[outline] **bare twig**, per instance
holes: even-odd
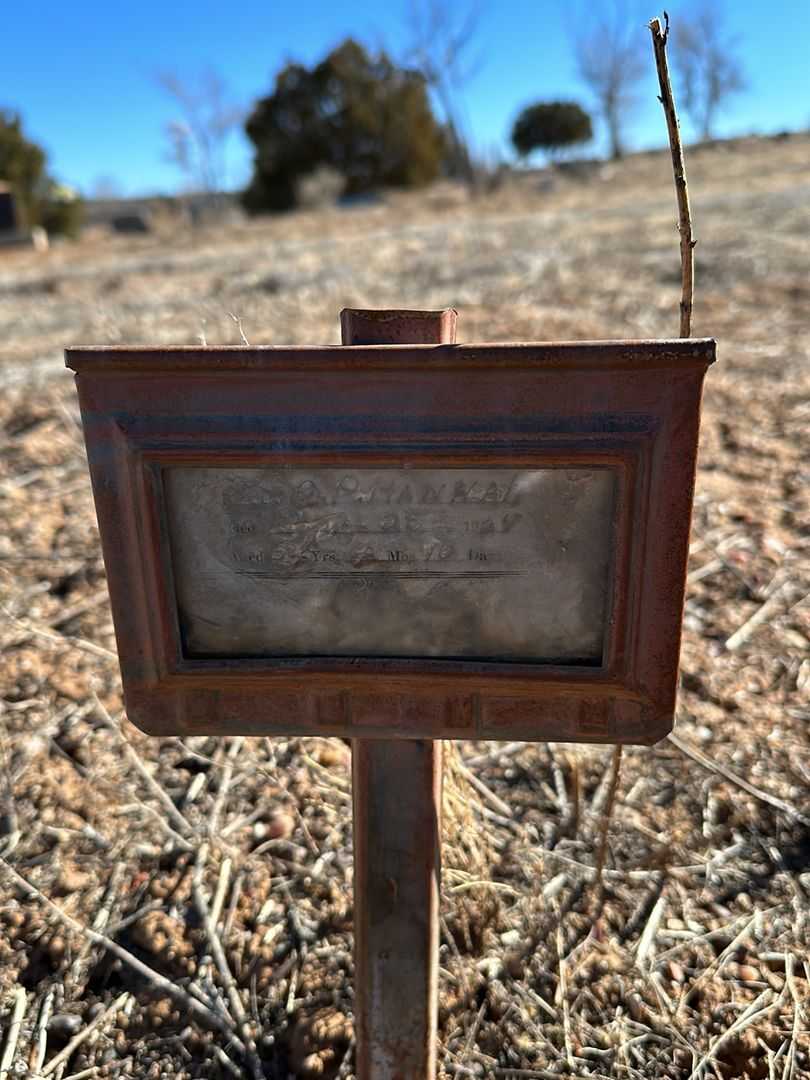
[[[621,769],[622,745],[617,745],[612,753],[610,780],[606,804],[603,813],[601,830],[596,862],[595,884],[598,891],[601,887],[607,851],[608,832],[619,782]]]
[[[783,1071],[782,1080],[794,1080],[796,1073],[796,1057],[804,1012],[795,982],[794,967],[794,960],[792,954],[786,952],[785,959],[786,985],[790,993],[793,1004],[793,1020],[790,1045]]]
[[[703,1075],[707,1067],[716,1056],[720,1046],[726,1043],[769,1013],[780,1004],[780,999],[774,996],[773,991],[769,988],[759,995],[727,1030],[720,1034],[690,1073],[688,1080],[694,1080]]]
[[[48,628],[59,630],[67,624],[80,616],[109,603],[109,593],[105,584],[104,588],[72,605],[66,607],[48,623]]]
[[[638,945],[636,956],[636,962],[641,969],[648,968],[647,959],[652,950],[657,932],[666,906],[666,897],[662,894],[657,900],[648,919]]]
[[[69,915],[4,860],[0,858],[0,866],[5,872],[24,893],[42,904],[65,925],[111,953],[169,996],[208,1028],[224,1035],[241,1054],[245,1054],[245,1046],[229,1024],[200,1001],[191,996],[184,988],[151,968],[110,938],[87,927]]]
[[[236,325],[240,336],[241,342],[244,346],[249,346],[250,343],[245,334],[243,329],[241,317],[232,311],[226,312]]]
[[[21,834],[14,793],[14,781],[9,768],[7,757],[8,733],[4,721],[0,718],[0,852],[7,856],[11,854],[19,842]]]
[[[456,761],[456,767],[465,780],[494,808],[496,812],[507,818],[511,818],[513,814],[511,807],[502,800],[483,783],[472,771],[462,764],[460,758]]]
[[[562,819],[566,819],[569,815],[570,806],[567,788],[564,773],[551,744],[546,744],[546,751],[549,761],[554,782],[554,786],[560,810],[560,815]]]
[[[784,581],[765,601],[726,641],[725,646],[728,651],[736,651],[752,637],[756,630],[787,604],[785,595],[789,587],[789,583]]]
[[[244,882],[245,876],[244,871],[240,871],[235,878],[228,907],[223,924],[222,931],[222,939],[227,942],[229,936]]]
[[[669,17],[665,14],[665,24],[663,29],[659,19],[655,18],[648,24],[651,32],[660,89],[660,100],[664,109],[667,126],[672,159],[678,209],[678,228],[680,236],[682,291],[680,306],[680,337],[686,338],[690,337],[694,281],[694,247],[696,242],[693,238],[689,198],[678,118],[670,80],[666,48],[669,31]]]
[[[153,819],[159,828],[172,838],[176,846],[186,851],[194,851],[194,845],[182,835],[170,826],[166,820],[164,814],[154,807],[139,798],[135,803],[122,806],[111,811],[112,816],[119,817],[139,813],[146,813]]]
[[[187,837],[192,831],[191,826],[185,817],[179,811],[170,797],[146,766],[135,749],[112,718],[96,694],[93,697],[97,712],[116,737],[128,760],[143,779],[149,788],[159,801],[181,834]]]
[[[118,657],[116,653],[83,638],[58,632],[52,632],[27,622],[17,617],[4,605],[0,604],[0,609],[9,621],[23,630],[26,636],[25,640],[32,636],[52,641],[58,644],[75,647],[107,660],[117,661]]]
[[[227,751],[225,764],[219,782],[219,787],[209,820],[208,835],[213,838],[218,835],[220,827],[220,820],[228,793],[233,777],[233,773],[236,761],[242,749],[244,742],[244,737],[236,737],[231,741]]]
[[[24,987],[20,987],[16,990],[7,1038],[0,1064],[0,1080],[6,1080],[13,1062],[22,1023],[25,1014],[27,1002],[27,995]]]
[[[710,758],[697,748],[682,740],[673,733],[669,733],[668,740],[686,755],[706,769],[718,774],[759,800],[766,803],[783,812],[803,825],[810,826],[810,818],[798,810],[791,804],[780,798],[762,790],[724,766]]]
[[[488,1006],[488,1001],[485,999],[478,1011],[469,1030],[462,1053],[458,1056],[462,1066],[468,1058],[475,1044],[480,1025]]]
[[[727,961],[735,954],[747,937],[753,933],[761,914],[756,910],[732,940],[700,973],[692,984],[685,989],[678,1004],[677,1014],[682,1015],[686,1007],[688,1000],[692,999],[697,991],[708,983],[716,971],[721,971]]]
[[[225,897],[230,880],[232,865],[232,861],[230,857],[225,857],[220,867],[220,871],[216,890],[211,906],[211,918],[215,927],[218,923],[220,918]]]
[[[265,1080],[265,1075],[251,1031],[247,1014],[242,1001],[236,981],[230,969],[222,942],[202,885],[202,875],[209,849],[208,842],[204,841],[200,848],[192,886],[194,902],[204,926],[212,956],[227,994],[230,1010],[238,1026],[246,1048],[246,1059],[255,1080]],[[234,754],[229,756],[231,761],[235,758]]]
[[[47,1077],[57,1069],[63,1062],[67,1062],[75,1051],[88,1037],[94,1031],[100,1027],[120,1010],[131,994],[127,991],[120,995],[102,1012],[88,1024],[57,1054],[50,1060],[41,1073],[42,1077]]]
[[[12,637],[11,641],[6,643],[6,647],[18,647],[26,643],[36,636],[48,636],[48,631],[58,632],[68,641],[74,640],[68,635],[62,634],[62,628],[80,616],[87,613],[108,602],[109,593],[106,586],[94,594],[64,608],[44,624],[39,626],[24,623],[23,620],[16,620],[21,627],[20,632]],[[85,642],[86,645],[94,646],[94,642]]]
[[[567,981],[566,962],[561,923],[558,921],[556,928],[556,941],[559,979],[557,992],[563,1011],[563,1027],[566,1063],[569,1069],[573,1071],[573,1043]]]
[[[110,875],[106,891],[92,924],[92,929],[97,932],[103,932],[108,924],[112,908],[118,897],[119,889],[126,870],[126,864],[122,861],[118,861],[114,866]],[[76,986],[79,981],[81,971],[86,962],[90,944],[86,941],[83,948],[76,956],[68,973],[68,980]]]
[[[29,1062],[32,1074],[37,1074],[43,1065],[47,1049],[48,1033],[48,1028],[52,1014],[56,988],[50,987],[43,1000],[37,1020],[33,1041],[34,1045]]]

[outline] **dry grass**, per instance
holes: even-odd
[[[161,1076],[348,1077],[352,1070],[350,773],[346,747],[338,740],[148,739],[123,722],[114,645],[74,396],[59,355],[65,343],[239,341],[234,312],[251,342],[335,341],[341,306],[458,306],[466,340],[671,336],[676,332],[680,273],[668,156],[650,154],[544,192],[530,179],[472,202],[450,188],[361,210],[315,212],[230,231],[129,240],[95,239],[42,256],[8,255],[0,265],[0,645],[0,1076]],[[690,570],[677,741],[625,752],[598,884],[597,869],[612,775],[610,749],[463,743],[449,756],[442,939],[441,1061],[446,1076],[794,1079],[810,1076],[808,934],[810,895],[810,709],[810,502],[807,466],[810,409],[808,137],[701,149],[689,159],[698,259],[694,332],[718,337],[720,362],[709,374]]]

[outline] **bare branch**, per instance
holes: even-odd
[[[608,130],[612,158],[620,158],[624,151],[624,129],[628,116],[638,102],[638,85],[646,72],[641,45],[634,21],[621,3],[597,21],[591,21],[586,25],[584,17],[579,19],[574,34],[574,49],[576,64],[580,77],[591,92]]]
[[[678,209],[678,227],[680,238],[682,281],[682,293],[680,305],[680,336],[687,339],[690,335],[694,285],[694,247],[688,189],[678,119],[673,96],[669,73],[666,49],[669,31],[669,17],[665,14],[665,25],[662,29],[660,19],[654,19],[648,24],[651,32],[661,94],[660,98],[665,113],[672,159]]]
[[[166,125],[165,132],[169,145],[167,158],[178,167],[200,191],[212,195],[222,191],[226,183],[225,147],[230,134],[242,122],[244,110],[229,103],[224,82],[216,72],[210,69],[199,75],[195,85],[180,78],[176,73],[169,71],[159,72],[156,77],[157,84],[180,108],[181,116],[172,120]]]
[[[674,26],[672,58],[684,110],[704,141],[711,138],[716,114],[731,96],[744,90],[747,85],[740,61],[733,55],[736,39],[724,29],[722,7],[715,3],[705,3]]]
[[[473,168],[461,97],[462,87],[476,74],[482,63],[481,55],[469,56],[469,51],[478,34],[482,6],[477,0],[460,12],[440,0],[411,0],[408,19],[411,36],[411,43],[405,54],[405,61],[416,68],[437,97],[452,146],[454,169],[468,180],[473,179]]]

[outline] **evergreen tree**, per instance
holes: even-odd
[[[349,38],[312,69],[291,62],[277,76],[273,93],[257,102],[245,128],[255,147],[254,176],[242,199],[249,211],[282,210],[295,206],[297,181],[322,166],[332,167],[344,177],[344,194],[358,194],[384,187],[414,187],[430,182],[440,173],[446,149],[444,134],[432,113],[423,76],[396,66],[384,52],[371,57],[360,44]]]

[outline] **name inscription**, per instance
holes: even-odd
[[[369,656],[456,657],[594,663],[602,658],[612,543],[615,474],[609,469],[443,469],[235,468],[175,467],[163,472],[180,627],[188,656]]]

